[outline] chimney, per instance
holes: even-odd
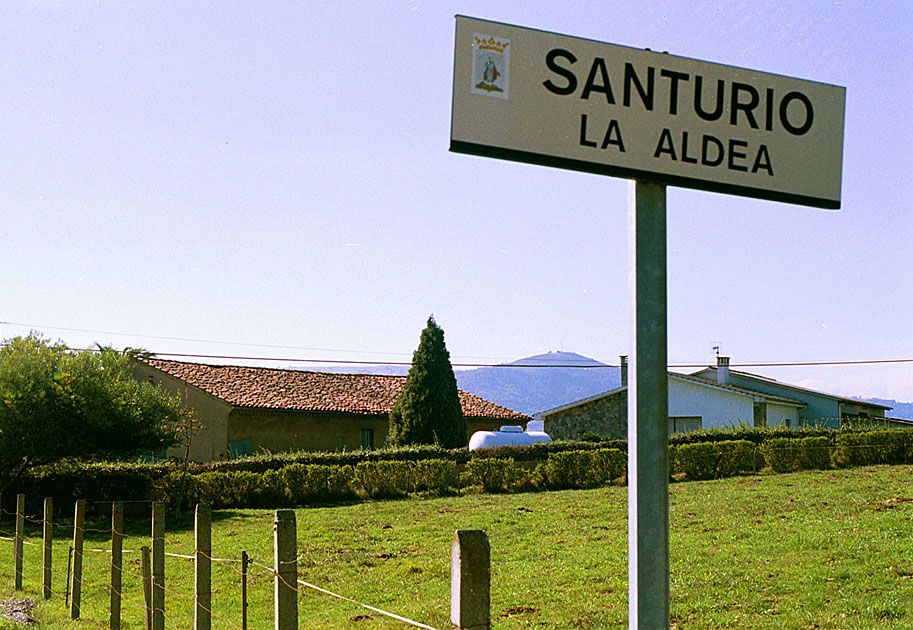
[[[619,355],[620,363],[620,369],[621,387],[627,387],[628,383],[628,355]]]
[[[724,385],[729,385],[729,380],[730,372],[729,368],[730,358],[723,356],[717,356],[717,383]]]

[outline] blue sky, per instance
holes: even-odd
[[[672,363],[711,363],[714,345],[739,362],[913,359],[913,217],[911,213],[913,9],[906,2],[638,2],[585,3],[446,2],[267,3],[239,7],[231,3],[22,3],[6,7],[0,33],[0,159],[3,244],[0,258],[0,337],[36,330],[79,347],[96,342],[174,352],[305,358],[408,360],[429,313],[443,326],[454,361],[496,363],[550,350],[572,351],[612,363],[631,346],[626,181],[448,153],[455,13],[845,86],[847,90],[842,209],[836,212],[675,188],[668,192],[669,358]],[[755,369],[776,378],[842,394],[913,400],[913,363],[892,365]]]

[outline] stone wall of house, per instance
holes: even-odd
[[[589,433],[615,438],[624,439],[627,435],[627,393],[623,391],[611,396],[603,397],[596,400],[545,416],[545,431],[554,439],[577,439],[583,435]]]

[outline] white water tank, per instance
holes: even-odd
[[[482,448],[491,448],[505,446],[525,446],[541,442],[550,442],[551,438],[544,430],[544,421],[530,421],[525,432],[521,426],[503,426],[497,431],[477,431],[471,437],[469,443],[469,450],[471,451]]]

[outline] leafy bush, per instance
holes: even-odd
[[[599,449],[590,451],[576,451],[552,453],[542,469],[547,487],[551,489],[590,488],[604,485],[625,474],[626,454],[618,449]]]
[[[170,510],[179,513],[186,509],[191,509],[198,503],[208,504],[209,496],[204,496],[204,487],[199,478],[184,471],[176,471],[168,474],[154,483],[153,492],[154,499],[165,503]]]
[[[794,472],[802,470],[823,470],[831,467],[832,438],[821,437],[785,438],[776,438],[768,440],[760,446],[762,455],[773,471],[777,473]]]
[[[609,448],[597,450],[593,453],[594,465],[604,483],[608,483],[625,475],[627,468],[627,453],[619,449]]]
[[[728,477],[757,470],[759,461],[755,444],[747,440],[728,440],[713,442],[680,444],[670,447],[670,474],[683,474],[689,479],[698,480]]]
[[[197,477],[200,485],[199,492],[199,501],[215,508],[267,508],[282,507],[289,504],[286,489],[279,471],[266,471],[260,474],[247,471],[205,472]]]
[[[292,464],[281,469],[278,473],[282,482],[284,492],[290,505],[297,506],[320,504],[333,504],[347,501],[353,498],[355,494],[353,489],[355,474],[353,466],[333,466],[302,464]]]
[[[482,458],[504,458],[509,457],[518,462],[525,461],[544,461],[553,453],[577,451],[593,451],[608,448],[618,449],[623,452],[627,452],[627,444],[626,440],[602,438],[598,441],[592,440],[557,440],[549,442],[544,442],[523,446],[505,446],[475,450],[470,455],[471,459]]]
[[[456,462],[445,460],[421,460],[414,463],[415,468],[412,492],[418,492],[442,495],[451,494],[457,491],[460,485],[460,478]]]
[[[464,486],[480,486],[486,492],[494,493],[507,492],[525,489],[532,485],[531,474],[525,469],[521,467],[511,458],[487,458],[470,459],[463,475]]]
[[[783,426],[769,427],[755,427],[747,425],[740,425],[729,427],[704,429],[682,433],[677,433],[669,436],[669,445],[676,445],[741,440],[746,440],[758,445],[768,440],[776,438],[818,437],[829,437],[835,434],[837,430],[818,426],[806,426],[795,428],[788,428]]]
[[[355,496],[354,485],[355,480],[354,467],[349,465],[341,466],[327,466],[327,473],[326,481],[327,493],[327,500],[334,503],[340,503],[352,500]]]
[[[834,461],[837,466],[861,466],[883,464],[902,464],[913,463],[913,432],[908,429],[883,429],[874,431],[843,433],[837,436]]]
[[[188,464],[188,470],[193,473],[198,473],[215,471],[244,470],[259,472],[267,470],[277,470],[293,464],[334,466],[349,465],[353,467],[362,462],[391,461],[422,461],[430,459],[447,459],[463,464],[471,457],[466,449],[447,449],[430,445],[411,446],[370,450],[322,452],[309,452],[305,451],[260,455],[225,461]]]
[[[166,475],[169,470],[168,466],[116,462],[112,463],[84,463],[73,460],[63,460],[54,464],[31,469],[15,482],[3,496],[5,502],[9,498],[15,501],[15,494],[22,493],[26,495],[28,510],[38,512],[44,497],[54,497],[55,514],[71,514],[76,499],[85,498],[94,502],[115,501],[142,501],[152,499],[154,481]]]
[[[389,498],[405,496],[409,493],[414,485],[412,480],[415,472],[414,462],[392,461],[381,461],[379,462],[361,462],[355,468],[355,479],[357,487],[361,488],[365,495],[370,498]]]

